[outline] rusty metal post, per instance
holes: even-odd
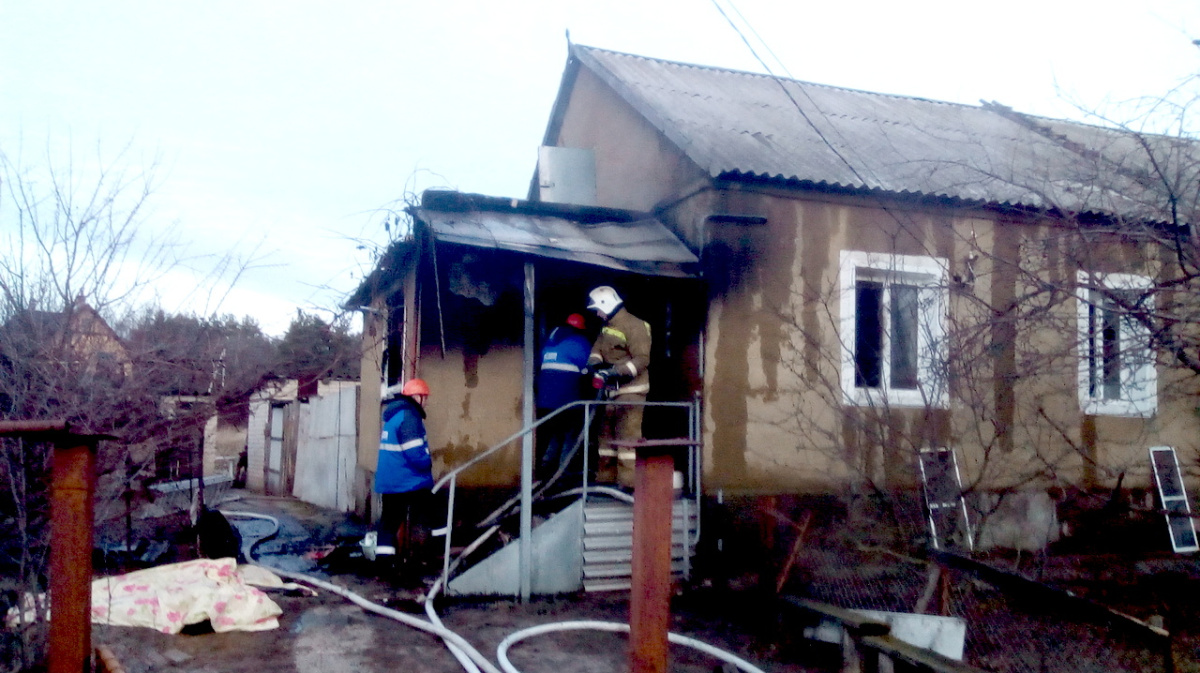
[[[95,452],[98,441],[114,437],[98,434],[73,434],[65,420],[34,421],[0,421],[0,437],[14,437],[36,442],[51,442],[55,445],[52,466],[50,540],[50,586],[51,620],[49,634],[49,673],[78,673],[91,670],[91,631],[90,612],[95,476]]]
[[[670,447],[681,445],[681,440],[644,440],[631,443],[636,449],[632,568],[632,586],[630,616],[630,668],[633,673],[666,673],[668,666],[668,635],[671,587],[671,550],[674,465]]]
[[[91,669],[91,631],[90,612],[95,471],[95,440],[68,434],[56,442],[53,464],[53,481],[51,489],[51,530],[50,575],[51,619],[49,637],[49,673],[77,673]]]

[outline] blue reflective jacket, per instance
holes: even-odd
[[[425,416],[424,410],[411,397],[401,396],[385,405],[383,412],[383,427],[375,477],[374,490],[378,493],[401,493],[433,487],[432,463],[423,420]]]
[[[591,345],[578,331],[568,326],[559,326],[551,332],[543,349],[537,381],[536,407],[543,409],[554,409],[581,398],[583,368],[587,363]]]

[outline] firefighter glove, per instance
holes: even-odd
[[[618,378],[618,374],[616,370],[612,368],[605,368],[594,371],[592,382],[593,388],[598,390],[604,388],[610,381],[614,381]]]

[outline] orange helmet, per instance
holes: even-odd
[[[583,330],[586,325],[585,319],[581,314],[573,313],[566,318],[566,324],[577,329]]]
[[[430,395],[430,389],[427,383],[423,379],[415,378],[406,382],[402,388],[401,393],[408,396],[423,395]]]

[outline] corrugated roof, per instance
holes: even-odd
[[[836,188],[877,190],[1014,206],[1114,214],[1155,220],[1164,218],[1155,198],[1137,183],[1146,153],[1126,152],[1131,138],[1109,129],[1020,115],[999,106],[971,106],[833,87],[758,74],[685,64],[573,45],[572,55],[607,83],[711,176],[743,176],[792,181]],[[1193,144],[1187,151],[1199,155]],[[1063,140],[1072,137],[1079,146]]]
[[[442,203],[451,207],[435,208],[423,206],[413,210],[416,217],[427,224],[438,241],[480,247],[506,250],[550,258],[575,261],[618,270],[659,276],[688,277],[694,275],[691,268],[698,263],[698,258],[658,220],[643,216],[632,219],[609,219],[598,221],[587,212],[572,218],[568,212],[554,212],[528,202],[504,200],[468,195],[455,196],[453,205],[448,194],[442,193],[431,199],[427,194],[426,202]]]

